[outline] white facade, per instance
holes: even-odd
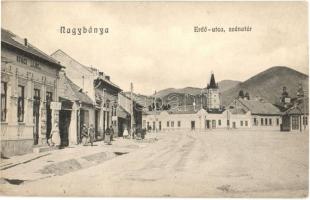
[[[208,113],[205,109],[201,109],[197,112],[189,113],[170,113],[166,111],[159,112],[155,112],[148,114],[143,115],[143,128],[150,129],[154,131],[160,131],[183,130],[187,130],[206,131],[212,129],[231,128],[235,128],[246,129],[252,127],[251,120],[251,113],[249,112],[242,114],[233,114],[228,110],[224,111],[221,113]]]

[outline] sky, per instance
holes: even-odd
[[[177,2],[43,2],[2,2],[1,14],[2,22],[2,27],[11,31],[21,37],[27,38],[30,43],[50,55],[59,48],[84,65],[98,68],[111,77],[112,82],[118,85],[125,91],[130,90],[130,81],[134,86],[134,92],[148,95],[165,88],[205,87],[210,78],[211,71],[215,74],[216,81],[225,80],[235,80],[244,81],[262,71],[274,66],[287,66],[308,75],[308,38],[307,6],[306,2]],[[101,35],[97,34],[88,34],[76,35],[59,33],[61,25],[67,28],[100,27],[109,28],[109,33]],[[226,32],[194,32],[194,26],[221,27],[225,28]],[[250,26],[253,30],[249,32],[229,32],[227,28],[236,26]]]

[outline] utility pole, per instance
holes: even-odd
[[[133,124],[133,119],[134,121],[133,116],[134,118],[133,113],[133,84],[131,81],[130,88],[130,92],[131,104],[130,108],[131,114],[130,112],[131,116],[131,135],[132,139],[134,139]]]

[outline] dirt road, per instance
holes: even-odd
[[[234,131],[229,131],[224,130],[206,133],[184,132],[171,132],[158,134],[158,141],[143,148],[125,155],[119,156],[95,166],[70,173],[20,185],[12,185],[4,184],[1,190],[3,194],[69,196],[153,196],[214,197],[302,197],[308,194],[308,133],[297,134],[276,132]]]

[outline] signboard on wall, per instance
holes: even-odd
[[[50,108],[54,110],[61,110],[61,102],[51,102],[50,104]]]
[[[112,121],[117,121],[117,116],[112,116]]]

